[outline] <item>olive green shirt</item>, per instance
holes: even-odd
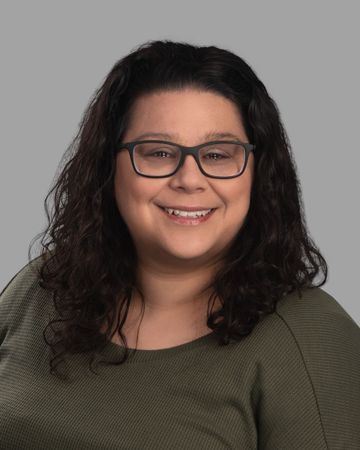
[[[89,371],[87,355],[71,355],[68,368],[76,376],[70,381],[63,381],[49,373],[50,352],[42,333],[54,311],[52,296],[39,286],[35,274],[27,263],[9,282],[0,294],[0,450],[93,450],[97,449],[202,450],[244,449],[289,450],[360,450],[360,328],[335,299],[321,288],[307,289],[301,299],[294,293],[279,300],[275,312],[263,318],[242,341],[220,347],[213,333],[182,345],[158,350],[138,350],[132,359],[120,366],[97,366],[98,376]],[[100,357],[117,361],[124,348],[110,341]]]

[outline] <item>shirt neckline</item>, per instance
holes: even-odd
[[[215,333],[213,331],[207,334],[188,342],[178,345],[161,349],[148,350],[144,349],[137,349],[134,354],[134,348],[129,347],[129,359],[125,362],[128,363],[150,361],[166,359],[192,350],[203,346],[210,343],[215,340]],[[113,357],[121,356],[125,351],[125,347],[122,345],[109,341],[108,341],[104,349],[103,353]]]

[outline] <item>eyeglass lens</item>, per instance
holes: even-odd
[[[199,158],[201,167],[208,175],[224,177],[237,175],[242,171],[245,163],[246,155],[245,148],[241,144],[231,143],[218,143],[202,147],[199,152]],[[181,150],[175,145],[153,142],[137,144],[134,149],[134,162],[136,167],[139,172],[145,175],[156,176],[165,176],[174,172],[178,165],[181,157]]]

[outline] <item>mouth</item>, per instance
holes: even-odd
[[[207,210],[210,211],[206,214],[197,216],[196,215],[192,216],[184,216],[176,214],[174,214],[173,210],[171,213],[165,209],[166,208],[159,205],[157,205],[161,210],[163,213],[165,215],[172,221],[178,224],[189,225],[197,225],[202,223],[208,220],[214,213],[214,211],[218,208],[211,208]],[[171,209],[173,208],[168,208]]]

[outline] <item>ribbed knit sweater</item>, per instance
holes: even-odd
[[[95,375],[88,369],[88,358],[84,354],[67,356],[70,371],[75,375],[71,381],[63,381],[49,373],[49,350],[42,333],[54,308],[51,294],[40,286],[28,263],[9,282],[0,293],[0,450],[113,450],[117,449],[166,450],[230,450],[262,450],[360,450],[360,328],[338,302],[321,288],[307,289],[301,299],[295,292],[279,300],[275,312],[264,317],[242,341],[220,347],[213,333],[176,347],[154,350],[140,350],[124,364],[119,366],[97,366]],[[109,341],[100,357],[117,361],[125,348]]]

